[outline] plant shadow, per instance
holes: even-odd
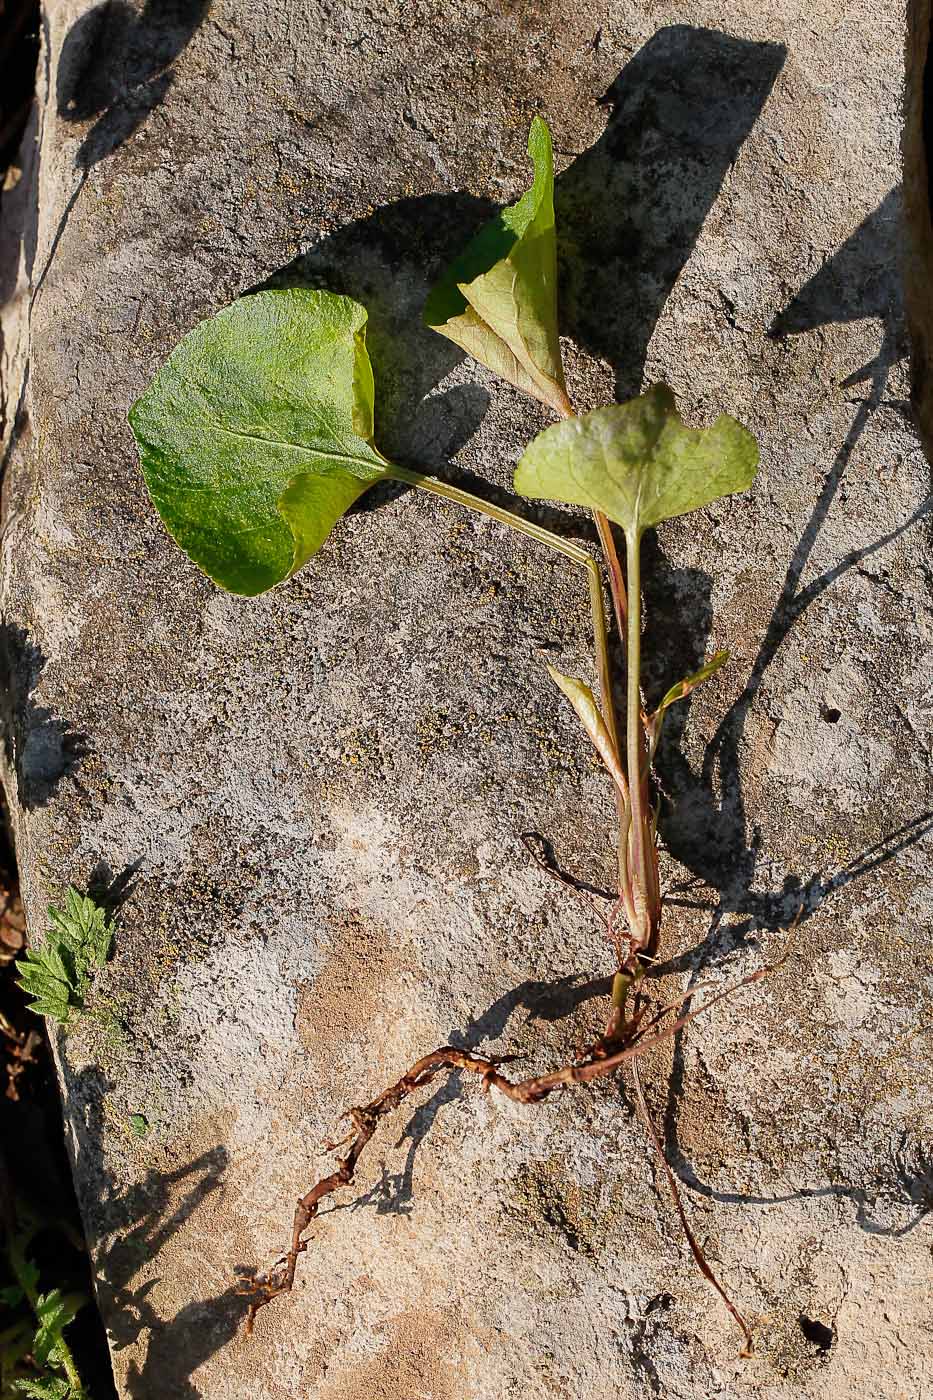
[[[599,101],[610,112],[604,134],[556,179],[555,202],[559,244],[561,326],[583,349],[607,362],[615,373],[616,396],[621,402],[640,392],[649,341],[666,302],[689,257],[726,176],[766,102],[787,55],[783,44],[750,42],[712,29],[675,24],[661,29],[636,52]]]
[[[96,903],[104,908],[112,918],[131,897],[135,890],[135,878],[144,863],[140,858],[127,865],[120,871],[115,873],[111,866],[105,861],[100,861],[91,872],[87,886],[87,893]]]
[[[75,155],[75,167],[86,174],[96,163],[114,153],[140,126],[165,97],[174,80],[172,65],[205,19],[211,0],[146,0],[141,10],[123,0],[106,0],[83,13],[67,33],[57,65],[56,109],[60,118],[75,124],[93,123]]]
[[[99,1067],[88,1068],[68,1078],[69,1106],[86,1162],[77,1182],[86,1232],[95,1261],[98,1300],[108,1327],[111,1349],[116,1352],[136,1343],[147,1332],[146,1355],[141,1367],[132,1362],[124,1381],[126,1395],[145,1400],[157,1394],[169,1400],[202,1400],[202,1392],[190,1379],[197,1369],[233,1338],[248,1310],[237,1282],[218,1293],[191,1301],[167,1321],[150,1296],[160,1280],[153,1278],[134,1287],[134,1280],[144,1266],[148,1267],[174,1235],[222,1185],[229,1154],[220,1144],[172,1171],[151,1171],[124,1189],[114,1186],[101,1152],[105,1096],[114,1086]]]
[[[741,747],[747,721],[771,664],[809,607],[843,576],[932,514],[933,497],[928,497],[896,527],[843,557],[804,586],[803,577],[854,452],[874,411],[882,404],[890,370],[901,355],[902,339],[895,301],[888,301],[881,347],[875,360],[850,379],[869,377],[869,392],[857,402],[857,411],[823,483],[823,487],[791,556],[776,603],[742,691],[726,712],[706,748],[700,772],[694,774],[676,746],[678,728],[672,727],[661,744],[658,767],[666,797],[660,828],[666,846],[679,862],[719,893],[720,903],[706,946],[708,952],[716,942],[719,922],[725,914],[748,915],[752,922],[770,929],[788,928],[801,906],[806,919],[831,890],[841,888],[840,877],[813,876],[806,885],[792,876],[782,892],[756,893],[753,889],[760,837],[756,827],[749,828],[743,789]],[[663,618],[665,596],[678,596],[676,577],[658,553],[653,561],[658,617]],[[698,589],[704,614],[708,615],[709,579],[703,580]],[[689,704],[679,706],[681,733]],[[697,661],[705,648],[695,645],[690,660]],[[732,939],[741,936],[742,925],[729,930]],[[863,314],[876,314],[870,302]],[[678,677],[670,670],[665,685]],[[655,645],[665,646],[659,633]]]
[[[19,804],[28,811],[45,806],[66,777],[74,778],[88,751],[88,737],[45,706],[37,704],[33,697],[47,660],[40,647],[34,643],[25,628],[3,622],[0,627],[0,709],[7,772],[14,776]]]

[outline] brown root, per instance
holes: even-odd
[[[354,1126],[342,1141],[327,1145],[329,1151],[349,1147],[334,1171],[320,1180],[296,1203],[290,1248],[267,1273],[251,1280],[242,1288],[250,1300],[246,1323],[246,1333],[251,1332],[257,1312],[293,1286],[299,1255],[307,1249],[309,1241],[302,1237],[327,1197],[352,1183],[359,1160],[382,1119],[391,1114],[405,1099],[443,1074],[457,1070],[480,1076],[483,1091],[495,1088],[514,1101],[525,1104],[538,1103],[555,1091],[607,1077],[628,1063],[655,1047],[722,1000],[779,968],[789,956],[789,945],[782,957],[722,989],[695,1009],[683,1012],[665,1025],[661,1023],[695,994],[695,988],[659,1009],[643,1028],[644,1007],[620,1027],[610,1021],[611,1033],[587,1048],[580,1059],[550,1072],[513,1081],[500,1072],[500,1067],[517,1056],[483,1056],[451,1046],[442,1046],[415,1062],[404,1075],[365,1106],[351,1108],[346,1115]],[[643,1097],[636,1071],[635,1084],[641,1111],[651,1138],[663,1161],[689,1246],[702,1273],[717,1290],[746,1337],[745,1355],[750,1353],[752,1341],[749,1328],[712,1273],[686,1219],[677,1187]]]
[[[631,1067],[639,1111],[667,1179],[683,1231],[695,1262],[702,1275],[718,1293],[743,1334],[746,1342],[740,1355],[745,1360],[754,1354],[754,1345],[752,1332],[745,1319],[733,1303],[718,1280],[694,1234],[685,1211],[676,1178],[668,1161],[656,1126],[649,1112],[643,1091],[637,1061]]]

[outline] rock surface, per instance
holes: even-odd
[[[535,3],[114,3],[48,2],[35,139],[14,197],[5,196],[3,645],[6,773],[32,937],[68,881],[122,896],[115,955],[96,991],[123,1026],[118,1037],[88,1018],[58,1048],[69,1138],[121,1395],[138,1400],[361,1400],[752,1396],[898,1399],[933,1392],[928,1285],[933,1197],[931,743],[929,473],[911,423],[897,273],[903,12],[861,0]],[[579,578],[526,542],[412,494],[368,498],[302,576],[253,603],[222,596],[174,550],[144,496],[125,412],[175,342],[200,319],[267,279],[306,277],[368,303],[383,450],[405,462],[504,489],[522,445],[548,418],[418,325],[428,282],[489,210],[524,188],[526,126],[536,109],[548,114],[558,155],[562,317],[573,396],[582,408],[664,376],[695,423],[731,410],[760,436],[764,464],[752,495],[663,529],[646,553],[652,695],[717,646],[730,646],[733,664],[672,721],[661,766],[669,995],[699,980],[722,984],[781,950],[795,909],[806,911],[787,969],[719,1006],[643,1070],[698,1235],[739,1304],[758,1320],[758,1355],[742,1363],[730,1318],[697,1274],[623,1083],[521,1109],[451,1080],[383,1130],[343,1207],[322,1217],[290,1301],[266,1310],[246,1340],[234,1269],[269,1262],[286,1242],[292,1199],[325,1167],[318,1146],[345,1105],[364,1100],[439,1041],[519,1051],[541,1068],[563,1060],[598,1021],[608,960],[596,914],[530,864],[518,834],[542,831],[565,865],[599,886],[613,879],[611,797],[559,697],[541,681],[545,656],[570,671],[589,667],[586,595]],[[576,538],[591,539],[586,519],[543,511]]]

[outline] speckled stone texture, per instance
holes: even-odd
[[[88,4],[47,3],[37,116],[16,196],[5,196],[2,634],[5,764],[32,937],[68,881],[122,896],[114,956],[97,988],[123,1032],[87,1020],[57,1046],[70,1143],[121,1395],[136,1400],[628,1400],[645,1396],[904,1400],[933,1393],[929,1299],[931,1150],[931,565],[928,470],[911,423],[899,277],[903,11],[868,0],[520,3],[424,0]],[[286,1242],[293,1198],[327,1166],[319,1147],[345,1106],[366,1099],[439,1041],[521,1053],[528,1068],[559,1064],[599,1025],[610,962],[598,913],[532,865],[518,835],[542,832],[564,866],[600,888],[612,884],[612,795],[542,664],[592,675],[585,586],[574,570],[525,541],[413,493],[371,495],[299,578],[252,603],[221,595],[174,549],[144,495],[125,412],[176,341],[202,318],[268,279],[305,279],[354,295],[369,305],[382,450],[501,498],[523,445],[549,418],[418,325],[428,282],[493,208],[526,187],[526,128],[535,110],[548,115],[557,148],[562,330],[572,393],[582,409],[666,377],[693,423],[728,409],[760,436],[763,468],[751,495],[665,527],[646,544],[647,686],[653,698],[715,646],[732,648],[732,665],[672,719],[660,763],[666,914],[662,994],[733,979],[780,952],[794,911],[805,910],[786,969],[724,1003],[644,1065],[645,1087],[700,1238],[738,1303],[757,1321],[757,1357],[741,1362],[736,1329],[693,1265],[624,1082],[520,1108],[453,1078],[383,1129],[351,1192],[317,1226],[293,1296],[243,1337],[234,1268],[269,1263]],[[527,507],[577,540],[594,538],[583,515]]]

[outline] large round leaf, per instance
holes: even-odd
[[[365,345],[366,310],[354,301],[322,291],[291,289],[260,292],[243,298],[195,328],[174,351],[129,413],[147,486],[167,529],[194,562],[227,591],[256,595],[293,574],[318,549],[337,520],[374,481],[386,475],[387,465],[373,445],[373,377]]]

